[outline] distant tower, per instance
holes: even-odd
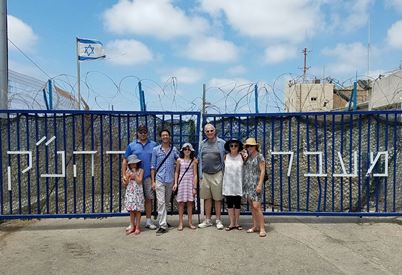
[[[311,67],[307,66],[307,48],[303,48],[305,49],[302,51],[304,55],[304,59],[303,74],[303,82],[304,84],[306,80],[307,70]]]

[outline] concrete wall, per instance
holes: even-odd
[[[322,84],[310,83],[295,83],[297,84],[286,85],[285,90],[285,111],[290,112],[298,112],[321,111],[327,111],[333,109],[333,95],[334,85],[327,83]]]
[[[370,109],[383,109],[400,108],[401,104],[402,90],[402,69],[396,72],[380,79],[378,79],[374,82],[373,87],[372,94],[369,106]]]

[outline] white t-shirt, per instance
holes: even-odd
[[[223,190],[222,194],[228,196],[242,196],[242,190],[243,168],[243,160],[240,154],[234,157],[229,154],[226,155],[224,174],[223,179]]]

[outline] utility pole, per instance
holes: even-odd
[[[1,35],[0,42],[0,110],[8,110],[8,46],[7,23],[7,0],[0,0],[0,37]]]
[[[303,48],[305,49],[302,51],[304,55],[304,59],[303,74],[303,82],[304,84],[306,80],[307,70],[311,67],[307,66],[307,48]]]

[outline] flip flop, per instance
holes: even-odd
[[[125,228],[126,233],[127,232],[131,230],[132,228],[133,227],[129,226]],[[135,226],[133,229],[135,230]]]
[[[135,229],[130,229],[132,230],[128,230],[126,233],[126,235],[129,235],[136,232]]]
[[[196,228],[197,227],[193,225],[189,225],[189,227],[190,229],[195,230]]]
[[[261,231],[259,234],[260,237],[266,237],[267,235],[265,231]]]
[[[236,226],[230,226],[225,228],[226,231],[230,231],[234,229],[238,229],[237,228]]]
[[[183,226],[180,226],[176,229],[179,231],[183,231]]]
[[[236,226],[235,226],[237,230],[243,230],[242,226],[238,225]]]
[[[254,228],[251,228],[246,231],[248,233],[255,233],[260,232],[258,230]]]

